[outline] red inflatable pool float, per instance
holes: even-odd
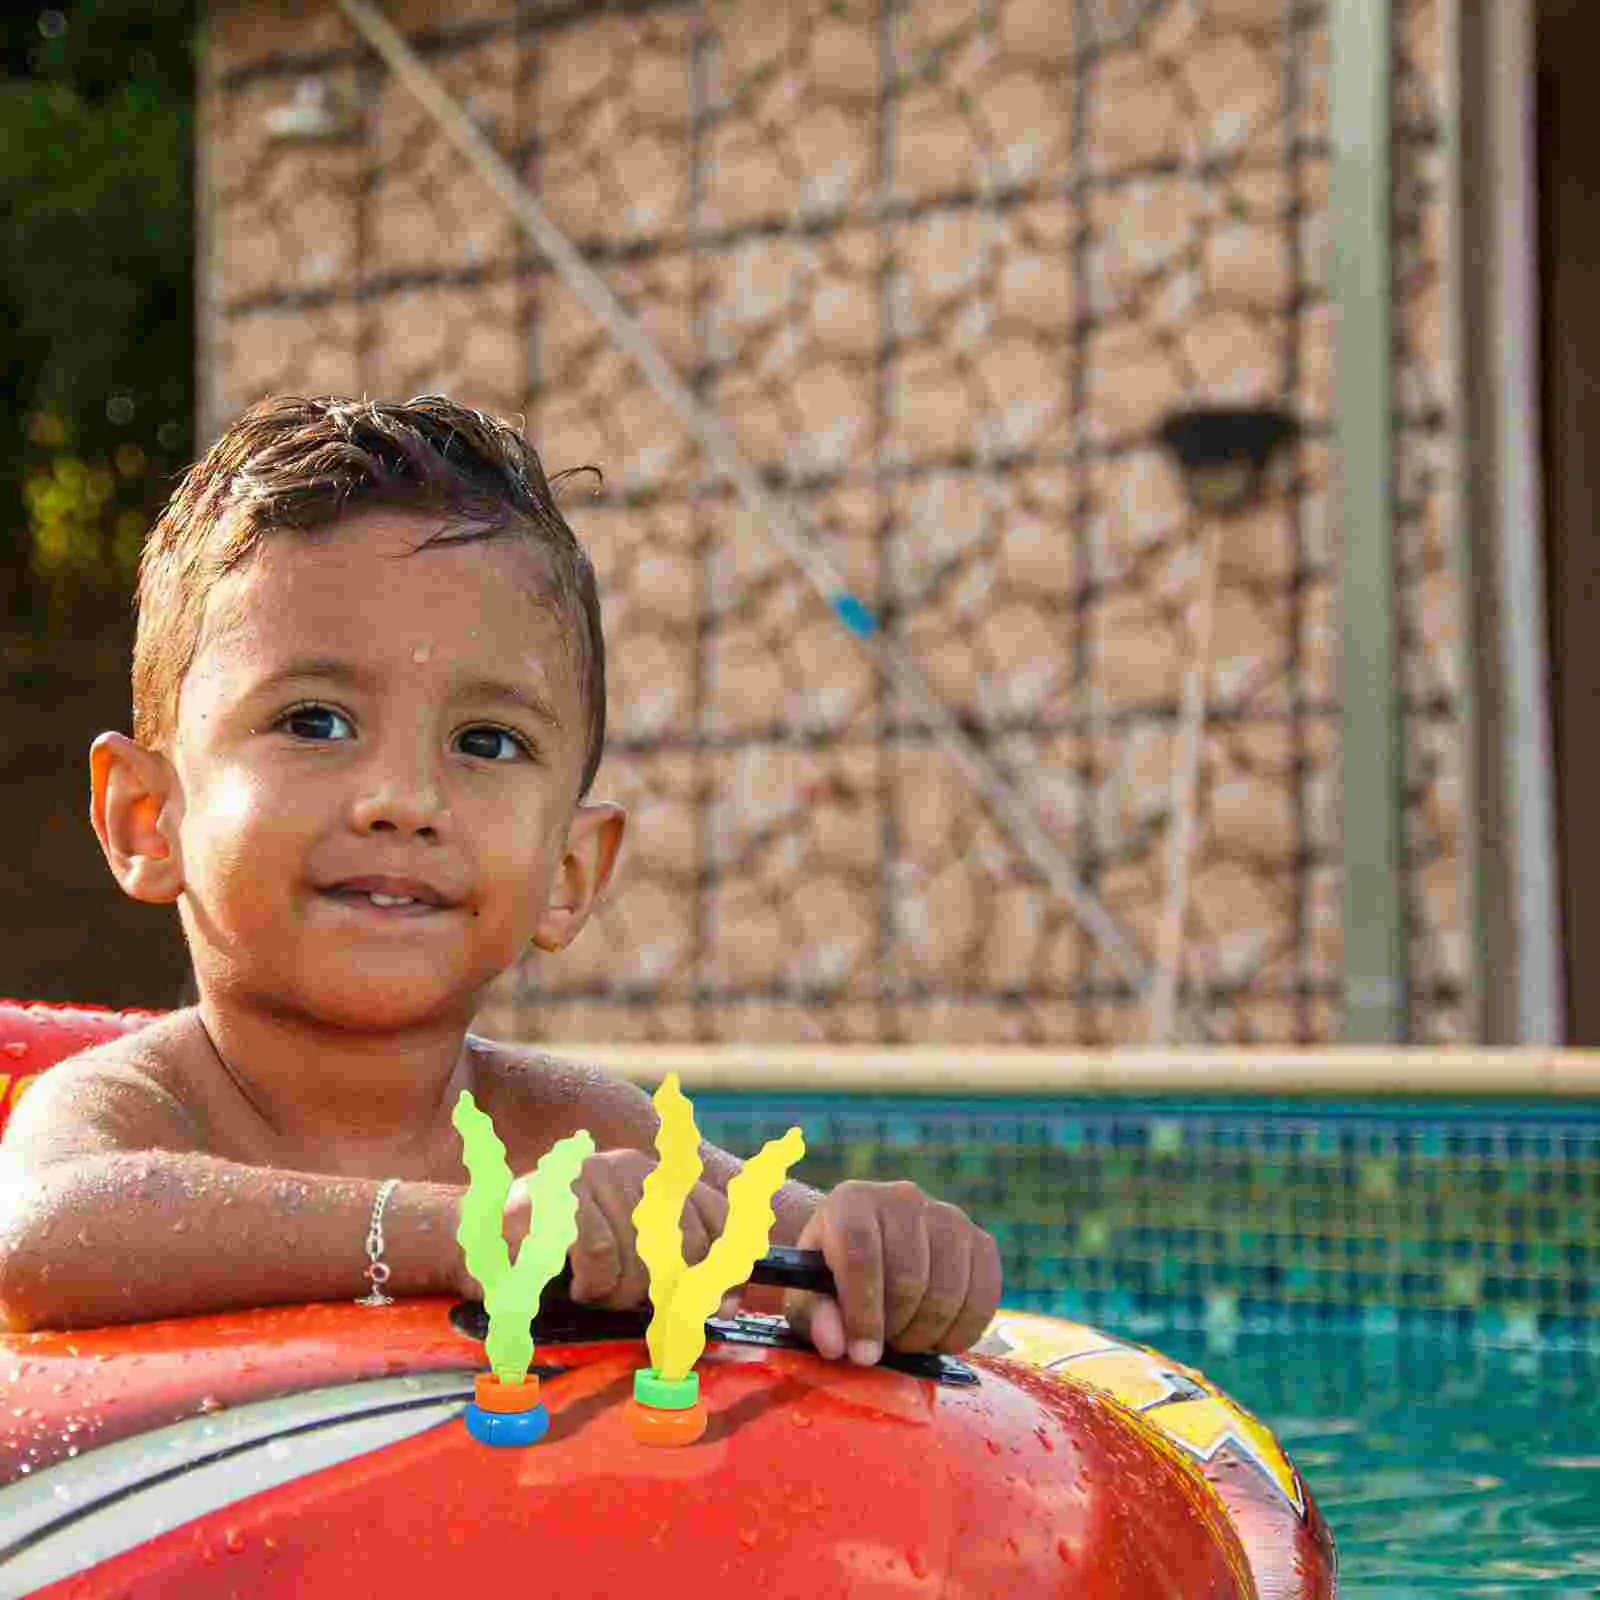
[[[525,1449],[492,1449],[471,1438],[462,1417],[486,1362],[482,1307],[449,1299],[406,1299],[384,1308],[322,1303],[99,1329],[0,1336],[0,1597],[345,1596],[353,1584],[378,1596],[436,1596],[470,1586],[666,1600],[736,1588],[768,1598],[1034,1596],[1307,1599],[1335,1594],[1333,1542],[1302,1480],[1269,1431],[1194,1371],[1086,1326],[1001,1311],[978,1348],[963,1358],[897,1358],[873,1370],[820,1360],[770,1318],[717,1319],[698,1369],[710,1426],[697,1445],[667,1451],[635,1442],[626,1415],[633,1374],[642,1363],[643,1315],[590,1311],[548,1292],[535,1327],[535,1368],[553,1420],[546,1439]],[[30,1072],[155,1016],[0,1002],[6,1107]]]

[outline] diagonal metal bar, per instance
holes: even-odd
[[[620,350],[633,360],[656,394],[698,442],[735,489],[760,528],[807,577],[812,586],[912,704],[925,724],[1016,846],[1143,1000],[1151,980],[1131,939],[1073,871],[1061,851],[995,765],[933,693],[919,669],[899,645],[881,632],[870,610],[853,596],[817,540],[809,539],[786,500],[770,491],[715,414],[703,406],[604,282],[556,226],[492,144],[377,7],[365,0],[336,0],[346,17],[500,198]],[[1208,1031],[1190,1009],[1184,1018],[1204,1039]]]

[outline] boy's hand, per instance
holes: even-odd
[[[825,1197],[798,1238],[799,1248],[821,1249],[836,1283],[839,1299],[791,1291],[784,1302],[789,1323],[828,1360],[846,1354],[861,1365],[878,1362],[886,1343],[903,1352],[960,1352],[979,1340],[999,1305],[1002,1270],[996,1241],[955,1206],[933,1200],[911,1182],[882,1183],[846,1181]]]
[[[632,1214],[641,1197],[644,1180],[657,1164],[656,1156],[635,1150],[621,1149],[596,1154],[585,1161],[573,1190],[578,1198],[578,1233],[568,1253],[572,1268],[571,1293],[573,1301],[626,1310],[648,1302],[648,1274],[636,1251]],[[700,1261],[722,1230],[727,1212],[726,1196],[703,1182],[693,1188],[682,1216],[684,1260],[691,1265]],[[504,1210],[504,1231],[513,1256],[529,1229],[530,1205],[522,1183],[513,1182]]]

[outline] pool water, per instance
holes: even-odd
[[[1341,1600],[1400,1600],[1406,1596],[1600,1595],[1600,1351],[1480,1347],[1467,1341],[1349,1334],[1240,1333],[1220,1341],[1198,1332],[1146,1326],[1115,1329],[1197,1368],[1273,1428],[1301,1471],[1333,1530],[1339,1551]]]

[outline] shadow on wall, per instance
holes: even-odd
[[[95,637],[46,640],[0,634],[5,713],[0,723],[0,770],[4,771],[6,825],[0,859],[0,887],[11,914],[0,922],[0,996],[166,1009],[186,1003],[190,981],[187,955],[175,908],[146,906],[125,896],[109,871],[89,822],[89,744],[106,729],[131,731],[130,686],[132,623],[120,622],[99,629]]]

